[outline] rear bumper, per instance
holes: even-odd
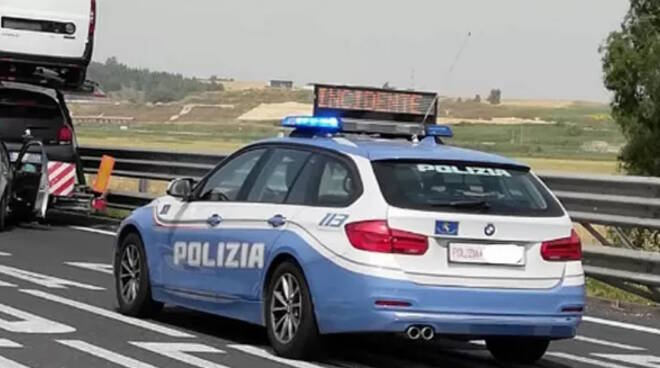
[[[453,335],[475,339],[497,336],[535,337],[553,339],[565,339],[574,337],[578,326],[581,320],[581,316],[529,316],[473,314],[447,314],[417,311],[415,312],[399,310],[375,310],[367,315],[362,315],[359,321],[353,321],[352,326],[345,330],[338,329],[324,332],[328,333],[355,332],[403,333],[409,327],[415,325],[431,326],[437,335]]]
[[[71,67],[80,69],[85,68],[90,64],[93,48],[93,44],[88,41],[84,54],[77,58],[27,54],[7,52],[0,50],[0,62],[11,62],[15,63],[46,67]]]
[[[430,325],[439,334],[466,336],[472,338],[481,338],[491,336],[528,336],[558,339],[574,337],[583,313],[563,312],[564,308],[585,308],[584,286],[558,286],[548,290],[464,288],[419,285],[409,281],[385,279],[347,271],[329,262],[320,262],[314,265],[314,270],[305,269],[313,295],[318,324],[322,333],[351,333],[355,332],[390,333],[401,333],[413,325]],[[407,307],[384,307],[376,305],[376,301],[392,301],[408,303]]]

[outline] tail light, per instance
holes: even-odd
[[[73,139],[73,134],[72,130],[68,127],[64,126],[59,129],[58,134],[58,141],[61,143],[70,143]]]
[[[97,7],[96,0],[91,0],[90,20],[89,27],[89,33],[90,41],[93,36],[94,36],[95,32],[96,24],[96,19]]]
[[[409,255],[421,255],[425,254],[428,248],[428,240],[426,236],[389,228],[385,220],[379,220],[375,221],[369,221],[346,224],[345,229],[350,242],[354,248],[371,252],[404,254]]]
[[[582,260],[582,250],[580,238],[575,230],[572,230],[570,237],[544,242],[542,243],[541,250],[541,254],[544,260],[549,261],[577,261]]]

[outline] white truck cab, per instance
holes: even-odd
[[[91,60],[92,55],[96,22],[96,0],[1,0],[0,5],[0,76],[23,74],[30,74],[38,68],[46,68],[57,73],[71,87],[77,87],[84,83],[86,76],[86,70]]]

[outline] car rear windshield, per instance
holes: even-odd
[[[18,119],[41,120],[53,120],[62,121],[62,114],[58,104],[50,97],[43,95],[24,91],[6,90],[0,90],[0,119]]]
[[[410,209],[444,212],[473,213],[485,213],[509,216],[557,217],[565,215],[563,209],[540,182],[525,168],[489,166],[474,164],[425,161],[411,161],[392,160],[388,161],[375,161],[373,165],[381,191],[389,204],[396,207]]]
[[[20,90],[8,89],[0,89],[0,137],[7,142],[18,142],[23,140],[25,135],[29,132],[32,137],[43,140],[44,143],[49,143],[57,140],[59,130],[65,123],[64,114],[60,106],[55,100],[48,96],[43,94]]]

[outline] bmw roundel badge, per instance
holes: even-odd
[[[496,227],[492,224],[489,224],[485,227],[484,232],[486,236],[492,236],[494,235],[496,231]]]

